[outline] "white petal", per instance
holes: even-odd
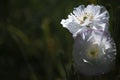
[[[94,17],[96,18],[94,19],[101,19],[101,22],[103,20],[107,20],[108,22],[109,18],[109,14],[107,10],[104,8],[106,7],[100,6],[100,13]]]
[[[74,22],[73,22],[69,19],[64,20],[64,18],[61,22],[61,23],[63,26],[64,27],[68,29],[72,34],[74,34],[82,27],[80,25]]]
[[[76,17],[80,17],[84,12],[84,10],[85,6],[83,5],[78,6],[80,7],[75,8],[73,12]]]
[[[92,12],[93,12],[94,5],[92,4],[93,5],[89,5],[85,8],[85,12],[91,13]]]
[[[91,25],[90,23],[90,27],[96,30],[99,29],[97,30],[108,31],[108,28],[109,26],[107,22],[103,20],[103,22],[101,21],[95,21],[95,19]]]
[[[94,14],[92,15],[97,16],[99,13],[100,15],[100,9],[101,7],[97,5],[97,6],[94,7],[94,13],[93,11]]]

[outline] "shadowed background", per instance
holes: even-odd
[[[0,80],[120,80],[120,67],[120,38],[119,34],[120,26],[120,0],[0,0]],[[73,11],[73,8],[77,7],[81,4],[87,5],[91,3],[102,5],[106,7],[110,14],[110,27],[109,29],[113,38],[115,41],[117,48],[116,65],[114,69],[114,70],[107,74],[99,76],[85,76],[75,73],[73,68],[72,65],[72,50],[74,41],[73,40],[72,35],[67,29],[63,28],[60,22],[62,18],[66,18],[69,13]]]

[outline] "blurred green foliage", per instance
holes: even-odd
[[[0,0],[0,80],[120,80],[120,53],[119,55],[120,47],[120,39],[119,35],[120,25],[120,0]],[[92,77],[88,77],[75,73],[73,68],[72,65],[72,52],[73,42],[74,42],[71,34],[67,29],[63,28],[60,22],[62,18],[66,18],[69,13],[72,12],[73,8],[78,6],[81,4],[87,5],[92,3],[93,4],[99,4],[105,6],[110,13],[110,30],[111,34],[114,39],[116,44],[117,44],[117,54],[116,65],[115,70],[110,73],[105,75]]]

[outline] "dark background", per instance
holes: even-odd
[[[120,16],[120,0],[0,0],[0,80],[120,80],[120,48]],[[66,18],[69,13],[73,11],[73,7],[74,8],[82,4],[87,5],[92,3],[95,4],[99,4],[105,6],[109,12],[110,14],[110,27],[109,29],[114,40],[116,44],[117,48],[116,65],[114,69],[110,72],[106,74],[98,76],[84,76],[80,74],[75,73],[73,68],[72,65],[72,50],[73,44],[74,42],[71,34],[67,29],[63,28],[60,22],[62,18]]]

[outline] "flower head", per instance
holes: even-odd
[[[75,34],[78,33],[78,32],[87,28],[97,29],[104,30],[108,27],[109,14],[107,10],[102,6],[96,5],[96,6],[92,4],[90,6],[89,4],[86,8],[84,5],[81,5],[73,10],[73,13],[70,13],[70,16],[69,14],[67,19],[62,19],[61,23],[63,26],[64,27],[68,29],[73,35],[77,35]]]
[[[75,68],[80,72],[84,74],[91,75],[95,75],[102,74],[111,70],[112,66],[114,66],[115,57],[116,55],[116,49],[114,41],[112,39],[109,34],[104,32],[100,30],[94,30],[91,29],[87,30],[81,33],[82,32],[79,32],[75,39],[74,47],[73,52],[73,56],[75,64]]]

